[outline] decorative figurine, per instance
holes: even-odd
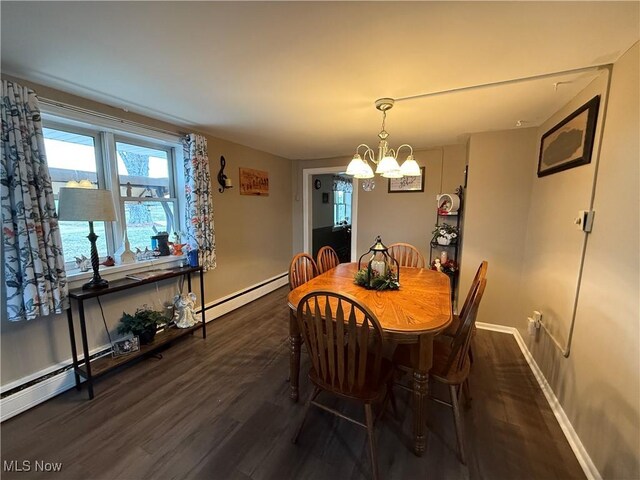
[[[90,260],[83,255],[80,257],[75,257],[75,260],[76,266],[81,272],[85,272],[89,271],[90,267]]]
[[[198,323],[194,313],[195,307],[196,295],[192,292],[185,294],[179,294],[174,297],[174,320],[177,328],[189,328]]]
[[[434,269],[439,272],[443,272],[443,271],[440,259],[438,258],[436,258],[435,261]]]
[[[115,261],[113,257],[109,256],[108,255],[104,262],[99,263],[101,264],[101,265],[110,267],[115,265]]]

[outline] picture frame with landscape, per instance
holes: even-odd
[[[592,153],[600,101],[599,94],[583,105],[543,135],[541,139],[537,175],[541,177],[590,163]]]

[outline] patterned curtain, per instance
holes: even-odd
[[[198,257],[199,263],[205,271],[216,268],[215,236],[213,216],[213,207],[211,193],[211,182],[207,149],[207,142],[205,137],[191,133],[184,141],[185,195],[186,199],[187,236],[190,247],[198,249]]]
[[[4,270],[3,301],[6,318],[10,321],[31,320],[41,316],[61,313],[68,308],[68,291],[61,241],[50,176],[46,160],[40,112],[36,92],[8,81],[2,81],[2,102],[0,106],[2,135],[1,142],[0,192],[2,216],[2,257]]]

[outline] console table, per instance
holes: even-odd
[[[73,289],[69,293],[69,298],[77,302],[81,337],[84,359],[78,360],[75,331],[71,305],[67,312],[76,388],[80,390],[80,375],[87,380],[89,399],[94,399],[93,379],[135,359],[152,352],[175,339],[201,328],[203,336],[206,339],[206,327],[204,305],[204,280],[202,267],[183,267],[163,270],[161,274],[141,280],[126,278],[110,281],[107,288],[92,290]],[[176,277],[186,277],[189,292],[191,289],[191,273],[199,272],[200,284],[201,314],[201,325],[183,329],[173,327],[157,333],[153,341],[147,345],[140,345],[140,350],[120,357],[113,357],[109,355],[90,360],[86,328],[84,302],[90,299],[133,288],[163,280]]]

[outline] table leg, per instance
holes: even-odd
[[[89,396],[89,399],[94,399],[93,382],[91,370],[90,359],[87,336],[86,327],[84,307],[84,302],[79,300],[78,305],[79,315],[81,331],[82,342],[84,358],[84,363],[87,375],[87,378],[86,378]]]
[[[298,402],[299,392],[299,379],[300,361],[301,337],[296,318],[294,313],[290,309],[290,320],[289,324],[290,340],[290,397],[294,402]]]
[[[432,365],[433,345],[433,335],[422,335],[419,340],[418,359],[417,367],[414,371],[413,376],[413,412],[414,420],[413,424],[414,438],[414,451],[417,456],[422,456],[426,450],[426,409],[428,397],[428,373]]]
[[[80,378],[77,372],[78,362],[76,342],[72,314],[71,305],[70,303],[67,313],[68,324],[71,347],[73,362],[73,366],[75,381],[76,389],[80,391]]]

